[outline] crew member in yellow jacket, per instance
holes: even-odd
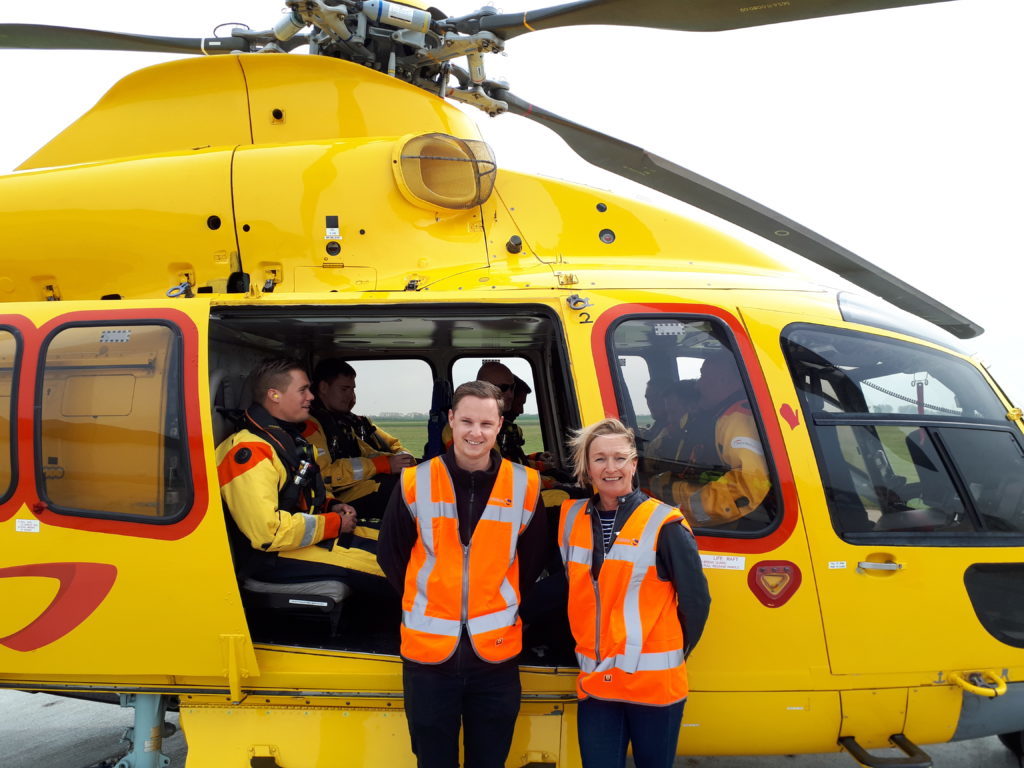
[[[251,556],[237,566],[248,575],[267,581],[289,582],[347,576],[352,563],[336,540],[350,535],[356,524],[355,510],[326,492],[316,461],[316,449],[303,438],[312,398],[308,377],[298,361],[281,357],[264,361],[252,373],[254,403],[244,412],[244,426],[218,446],[216,457],[222,496],[234,524],[251,546]]]

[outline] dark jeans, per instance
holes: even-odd
[[[676,756],[676,749],[685,701],[666,706],[651,706],[587,698],[578,703],[578,735],[583,768],[622,768],[625,763],[627,744],[632,743],[635,768],[671,768]]]
[[[403,671],[404,703],[412,744],[419,768],[456,768],[459,764],[459,732],[463,730],[464,762],[466,768],[503,768],[511,745],[513,732],[520,705],[521,687],[517,663],[513,660],[483,668],[478,665],[458,669],[449,664],[437,666],[405,661]]]

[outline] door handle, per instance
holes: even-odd
[[[898,571],[903,569],[903,564],[895,562],[860,561],[857,565],[857,573],[864,573],[868,571],[893,572]]]

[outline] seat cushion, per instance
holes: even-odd
[[[243,589],[252,592],[270,594],[309,595],[317,595],[331,598],[337,602],[344,600],[351,592],[351,587],[341,581],[330,579],[314,581],[291,583],[277,583],[261,581],[248,577],[242,584]]]

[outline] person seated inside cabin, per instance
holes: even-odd
[[[260,363],[251,374],[253,403],[242,413],[242,426],[217,447],[216,458],[222,497],[228,510],[233,540],[243,536],[251,548],[238,547],[235,553],[238,576],[279,583],[305,582],[331,578],[349,582],[360,580],[347,548],[339,544],[352,536],[357,521],[355,508],[334,497],[325,487],[316,460],[316,449],[304,438],[313,397],[308,377],[301,363],[291,358],[273,358]]]
[[[337,498],[353,506],[361,519],[379,519],[402,469],[418,462],[398,439],[383,431],[368,418],[352,413],[356,402],[356,372],[348,362],[337,358],[320,360],[314,371],[313,388],[315,399],[312,408],[310,441],[319,449],[318,462],[327,486]]]
[[[748,515],[759,507],[769,494],[771,483],[762,444],[734,357],[729,349],[723,348],[710,353],[703,363],[696,384],[697,399],[679,435],[679,456],[683,466],[653,477],[649,487],[656,496],[678,507],[693,527],[710,527],[730,524]]]
[[[685,461],[683,435],[691,412],[696,408],[699,398],[696,380],[681,380],[658,388],[662,405],[661,420],[662,426],[657,433],[652,433],[644,449],[643,468],[646,475],[654,475],[675,470]]]
[[[652,378],[647,383],[645,390],[645,399],[652,422],[645,426],[638,428],[636,436],[641,446],[648,443],[660,434],[667,422],[665,396],[666,389],[672,386],[674,382],[659,382]]]
[[[320,360],[314,371],[313,382],[314,400],[304,436],[317,450],[317,462],[326,487],[334,497],[350,505],[356,510],[357,524],[352,534],[350,559],[359,571],[383,580],[384,576],[376,560],[378,539],[381,517],[402,470],[417,463],[415,458],[405,449],[399,440],[380,429],[369,418],[352,413],[356,400],[356,372],[348,362],[337,358]]]

